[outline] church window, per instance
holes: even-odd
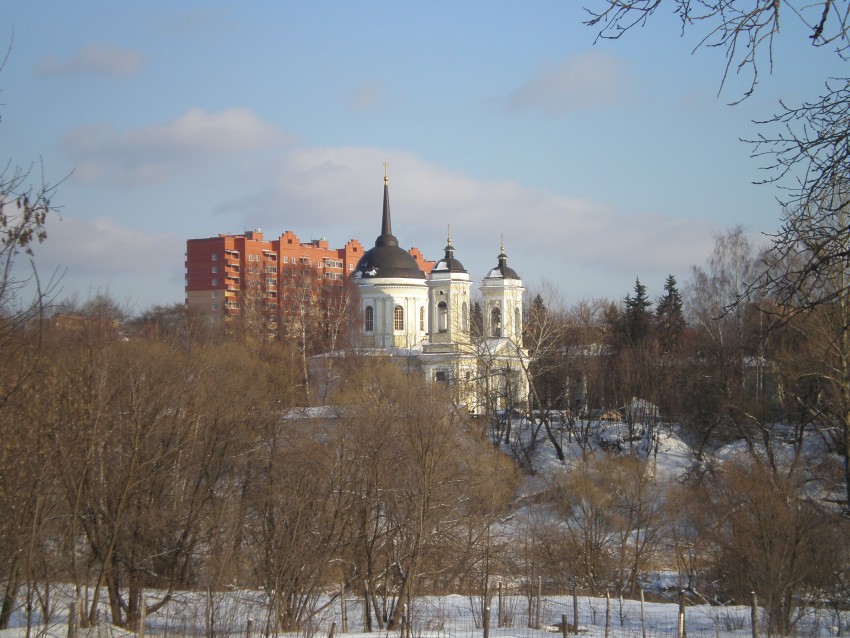
[[[499,307],[493,307],[490,314],[490,337],[501,337],[501,311]]]
[[[420,331],[424,332],[425,330],[425,309],[424,307],[420,307],[419,316],[419,327]]]
[[[438,382],[445,383],[447,380],[447,376],[446,372],[442,370],[439,370],[435,372],[435,380]]]
[[[365,330],[368,332],[372,332],[374,329],[374,311],[372,306],[367,306],[365,310]]]
[[[438,330],[441,334],[447,332],[448,325],[447,316],[447,303],[444,301],[440,301],[437,306],[437,310]]]
[[[397,305],[394,307],[393,318],[394,331],[400,331],[404,330],[404,311],[401,305]]]
[[[518,339],[521,334],[521,315],[519,307],[515,307],[515,333]]]
[[[464,332],[469,332],[468,313],[468,304],[464,301],[462,305],[462,328]]]

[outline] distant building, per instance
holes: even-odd
[[[502,246],[495,266],[489,270],[480,287],[483,322],[482,334],[473,334],[472,319],[471,277],[456,256],[449,236],[442,260],[426,271],[401,247],[392,232],[389,198],[388,178],[385,174],[381,232],[372,248],[363,254],[351,275],[358,286],[361,314],[361,342],[364,347],[391,357],[408,369],[421,371],[427,381],[444,383],[452,389],[456,402],[475,414],[490,413],[497,410],[526,408],[528,399],[527,365],[528,356],[522,342],[523,285],[519,275],[507,263],[507,257]]]
[[[267,240],[259,229],[238,235],[220,234],[215,237],[188,240],[185,258],[185,300],[187,307],[214,322],[242,314],[247,303],[258,303],[266,308],[285,314],[291,313],[301,297],[293,291],[309,279],[310,286],[316,288],[340,284],[351,275],[364,252],[362,244],[354,238],[341,248],[331,248],[325,238],[303,242],[291,231],[284,232],[279,238]],[[410,254],[419,267],[428,273],[435,263],[425,259],[421,252],[414,248]]]

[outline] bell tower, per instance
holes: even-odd
[[[468,273],[460,262],[455,258],[449,229],[444,258],[437,262],[431,272],[428,283],[429,291],[429,342],[433,344],[448,344],[452,343],[465,344],[470,343],[470,322],[471,302],[470,297],[471,281]]]
[[[516,347],[522,348],[523,294],[525,290],[517,273],[507,265],[507,256],[504,250],[504,243],[502,239],[497,266],[489,271],[480,288],[483,298],[484,337],[490,339],[507,339],[514,343]]]

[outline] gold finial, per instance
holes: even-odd
[[[449,223],[447,226],[447,244],[450,245],[451,245],[451,227]]]
[[[385,174],[384,178],[385,184],[388,184],[388,169],[389,165],[386,161],[382,164],[385,170]]]
[[[503,253],[504,253],[504,237],[503,233],[501,234],[500,235],[500,252]]]

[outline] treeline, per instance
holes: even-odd
[[[0,417],[4,443],[0,460],[0,573],[5,591],[0,624],[8,626],[11,613],[25,598],[25,609],[51,614],[51,584],[70,582],[80,590],[82,623],[92,624],[105,612],[113,624],[135,628],[145,599],[150,616],[179,589],[261,588],[267,595],[272,631],[299,628],[314,614],[318,595],[343,585],[369,599],[373,628],[392,627],[420,589],[448,591],[467,587],[483,548],[484,527],[507,511],[517,476],[511,461],[488,443],[455,411],[441,385],[428,385],[380,359],[341,361],[333,409],[314,417],[298,406],[299,370],[286,344],[220,340],[187,344],[158,338],[128,340],[117,335],[112,322],[88,321],[69,327],[22,330],[4,344],[3,401]]]

